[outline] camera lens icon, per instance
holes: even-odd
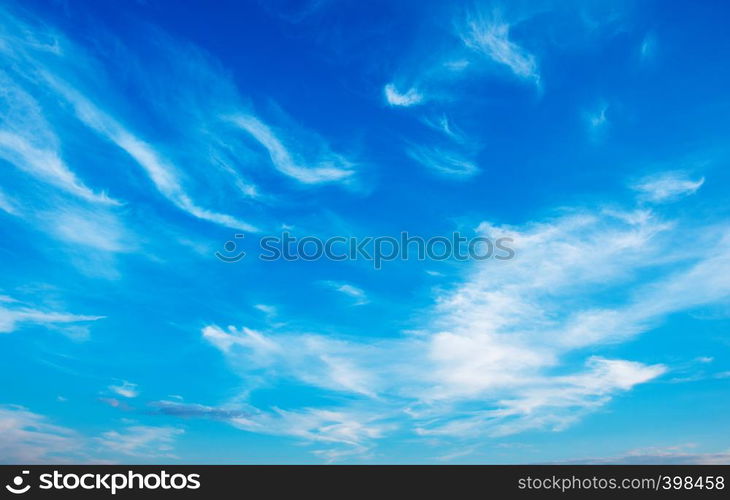
[[[24,494],[29,490],[31,486],[29,485],[22,486],[24,482],[24,477],[21,475],[26,475],[29,474],[29,470],[23,470],[22,474],[14,477],[12,481],[13,485],[6,485],[6,489],[10,492],[14,494]]]

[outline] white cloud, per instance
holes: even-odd
[[[19,215],[19,210],[16,205],[15,201],[10,198],[0,189],[0,210],[4,211],[9,214],[14,215]]]
[[[539,84],[540,77],[535,57],[517,44],[509,39],[510,25],[499,20],[497,16],[489,17],[479,14],[475,14],[467,17],[464,27],[459,34],[463,42],[468,48],[484,55],[499,64],[507,66],[516,76],[526,79],[532,80]]]
[[[589,128],[589,131],[595,136],[609,125],[609,121],[607,117],[607,113],[609,106],[604,103],[597,107],[595,110],[585,113],[585,118]]]
[[[104,318],[104,316],[79,315],[62,312],[51,312],[20,306],[13,302],[13,306],[5,305],[0,305],[0,333],[9,333],[14,331],[22,325],[44,325],[48,326],[80,323],[99,320]]]
[[[72,462],[77,453],[81,439],[75,432],[70,429],[49,423],[46,417],[32,412],[20,406],[10,405],[1,405],[0,411],[0,462],[8,464],[21,464]]]
[[[704,177],[694,180],[690,179],[686,173],[679,171],[671,171],[649,176],[639,181],[632,186],[634,190],[640,192],[645,200],[658,203],[674,201],[680,198],[694,194],[704,183]]]
[[[644,61],[650,60],[655,56],[657,48],[656,37],[652,33],[648,33],[643,39],[639,50],[641,59]]]
[[[120,453],[127,456],[157,458],[176,458],[173,452],[173,445],[177,437],[184,432],[181,428],[166,426],[156,426],[132,425],[119,430],[111,430],[103,433],[95,440],[100,446],[114,453]]]
[[[45,72],[45,78],[49,85],[53,89],[73,106],[77,117],[86,125],[121,148],[143,168],[159,191],[179,208],[198,218],[240,230],[257,232],[255,227],[232,216],[211,211],[201,207],[194,202],[183,188],[177,170],[151,146],[131,133],[115,120],[99,109],[89,100],[63,82],[49,74]]]
[[[91,438],[69,428],[53,424],[44,416],[17,405],[0,405],[0,463],[14,464],[23,463],[33,464],[64,463],[109,463],[108,457],[121,456],[128,461],[129,457],[156,458],[176,458],[173,453],[173,445],[177,437],[185,431],[181,429],[167,426],[130,425],[119,430],[108,431],[95,438]]]
[[[421,103],[424,101],[424,97],[416,88],[410,88],[404,92],[399,91],[393,83],[387,83],[384,88],[384,94],[388,105],[402,107],[410,107]]]
[[[0,157],[19,169],[85,200],[105,204],[119,204],[110,198],[105,194],[97,194],[81,182],[75,173],[70,170],[61,157],[59,140],[46,119],[38,102],[6,73],[0,70],[0,86],[4,89],[0,93]]]
[[[446,115],[442,115],[436,119],[430,119],[428,118],[424,119],[424,123],[435,130],[439,131],[457,143],[462,144],[468,142],[463,133],[455,128],[452,123]]]
[[[134,245],[132,238],[126,229],[114,215],[105,211],[95,210],[90,210],[86,207],[58,204],[54,209],[40,212],[37,223],[41,226],[50,234],[65,242],[87,247],[105,252],[122,252],[129,251]]]
[[[264,304],[255,304],[253,307],[258,310],[269,316],[272,316],[277,314],[277,309],[275,306]]]
[[[352,163],[342,156],[333,152],[320,140],[319,151],[312,161],[308,162],[289,150],[272,128],[255,116],[247,114],[239,114],[231,117],[230,121],[248,133],[268,151],[272,163],[280,172],[305,184],[312,184],[345,180],[354,174]],[[303,165],[311,162],[310,166]]]
[[[352,395],[352,403],[326,409],[335,412],[358,409],[380,422],[394,422],[421,435],[473,439],[480,436],[501,436],[537,429],[561,430],[640,385],[656,379],[671,369],[663,364],[601,356],[603,346],[622,342],[658,326],[666,316],[730,299],[730,238],[725,227],[687,227],[640,206],[626,209],[566,209],[551,219],[515,227],[481,223],[476,232],[493,239],[510,236],[516,257],[505,261],[488,260],[473,263],[461,282],[437,295],[433,310],[421,312],[426,325],[413,335],[371,341],[289,332],[266,332],[210,326],[203,331],[204,337],[220,349],[245,381],[256,380],[247,389],[293,379],[313,387]],[[680,232],[685,239],[703,242],[690,248],[675,245]],[[588,348],[582,364],[572,361]],[[607,293],[614,297],[609,305],[604,299]]]
[[[110,385],[109,389],[117,394],[126,398],[136,398],[139,394],[138,388],[137,384],[131,383],[123,379],[120,384],[116,385]]]
[[[446,176],[453,179],[466,179],[472,177],[480,172],[479,168],[473,161],[466,159],[457,153],[433,147],[419,146],[412,146],[407,150],[407,154],[414,160],[425,166],[432,171],[438,174]]]
[[[226,354],[234,368],[243,373],[253,370],[271,371],[271,375],[286,373],[309,384],[328,390],[374,396],[378,385],[378,376],[364,369],[360,364],[362,356],[367,354],[367,347],[352,344],[318,335],[269,335],[247,328],[237,329],[231,326],[226,331],[216,326],[208,326],[203,329],[203,337]],[[256,383],[256,379],[250,379],[251,383]]]
[[[606,404],[618,393],[629,390],[638,384],[647,382],[664,373],[666,369],[663,365],[646,366],[640,363],[593,357],[586,362],[587,370],[575,374],[544,379],[537,378],[530,380],[529,385],[522,382],[514,391],[514,396],[498,401],[497,408],[433,422],[418,429],[421,435],[444,435],[466,437],[484,435],[495,437],[509,435],[537,428],[547,428],[553,430],[562,430],[582,418],[588,411]]]
[[[325,286],[337,292],[347,296],[353,299],[353,305],[364,305],[370,302],[366,292],[362,289],[350,283],[339,281],[331,281],[326,281],[320,282]]]
[[[653,464],[664,465],[727,465],[730,461],[730,450],[714,452],[705,452],[696,450],[697,445],[689,443],[679,445],[642,448],[628,451],[622,455],[611,457],[595,458],[574,460],[566,463],[579,464],[608,464],[631,465],[649,465]]]
[[[230,420],[233,425],[249,431],[292,436],[309,441],[335,443],[361,447],[363,442],[382,436],[383,427],[371,422],[371,418],[349,411],[335,411],[312,408],[297,411],[288,411],[279,409],[269,412],[255,411],[251,416],[243,417],[236,417]]]

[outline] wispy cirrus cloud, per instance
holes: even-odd
[[[240,208],[240,204],[227,202],[225,194],[232,188],[250,204],[271,203],[274,197],[264,194],[242,169],[261,162],[257,149],[262,146],[277,171],[308,185],[337,182],[351,184],[355,176],[355,163],[332,149],[323,137],[288,120],[278,128],[252,112],[252,107],[240,94],[230,75],[209,55],[152,29],[146,31],[141,42],[150,48],[150,57],[144,58],[131,49],[115,48],[112,53],[129,62],[129,72],[140,72],[141,81],[129,80],[145,107],[131,111],[120,104],[122,91],[109,74],[120,62],[94,56],[73,41],[46,26],[33,24],[4,10],[6,43],[0,55],[7,60],[10,71],[2,77],[9,83],[0,103],[10,111],[0,125],[0,157],[14,163],[21,169],[86,201],[120,205],[102,191],[93,191],[65,165],[61,152],[68,143],[76,143],[85,132],[77,127],[79,122],[93,135],[120,150],[140,168],[158,192],[179,209],[195,218],[239,230],[257,233],[260,225],[232,212],[209,208],[203,199],[221,201],[227,206]],[[146,138],[141,125],[147,119],[160,125],[169,142],[161,143]],[[127,164],[111,152],[117,174],[123,177]],[[170,92],[167,74],[174,74],[182,83]],[[52,37],[54,50],[35,40]],[[51,96],[41,103],[36,95]],[[212,186],[222,192],[210,194]],[[263,175],[259,167],[255,175]]]
[[[25,325],[45,325],[49,326],[66,325],[71,325],[96,321],[105,318],[104,316],[81,315],[55,311],[48,311],[25,306],[18,302],[9,298],[5,298],[4,300],[0,300],[0,333],[10,333],[15,331]]]
[[[0,191],[0,210],[1,210],[11,215],[19,215],[19,209],[15,201],[4,193],[1,189]]]
[[[465,158],[458,153],[444,149],[419,145],[413,145],[407,149],[407,153],[411,158],[435,173],[453,179],[467,179],[479,173],[481,169],[472,161]]]
[[[498,14],[487,15],[482,12],[468,14],[458,34],[467,48],[485,56],[496,63],[507,67],[515,75],[520,78],[540,83],[540,74],[535,56],[510,39],[510,24],[502,20]]]
[[[571,460],[571,464],[596,464],[639,465],[727,465],[730,461],[730,450],[725,450],[713,452],[700,450],[697,444],[690,443],[671,446],[663,446],[632,449],[622,455],[607,457]]]
[[[676,231],[686,231],[679,221],[664,219],[658,212],[636,207],[625,209],[573,209],[548,220],[517,227],[499,227],[483,222],[477,231],[484,236],[507,235],[514,239],[517,258],[503,262],[475,263],[464,281],[438,295],[417,335],[369,342],[290,332],[267,332],[210,326],[203,331],[204,338],[219,349],[243,378],[262,372],[267,385],[290,378],[325,391],[349,393],[356,398],[349,406],[324,408],[334,412],[357,409],[382,426],[385,433],[394,426],[424,438],[441,436],[456,439],[504,436],[536,429],[562,430],[641,384],[649,383],[671,370],[672,366],[593,354],[584,358],[582,364],[567,361],[589,347],[594,354],[609,345],[623,342],[652,329],[670,314],[728,300],[730,289],[723,270],[730,270],[730,245],[720,229],[708,226],[693,229],[704,243],[690,252],[676,249]],[[601,298],[608,290],[617,298],[609,307]],[[254,432],[266,432],[250,422],[241,428]]]
[[[370,301],[366,292],[361,288],[347,282],[326,280],[321,282],[322,285],[348,297],[351,297],[353,305],[364,305],[369,303]]]
[[[71,194],[87,201],[105,204],[119,204],[104,193],[96,193],[84,184],[63,160],[60,148],[60,141],[45,117],[42,108],[36,99],[19,85],[5,72],[0,72],[0,85],[3,89],[0,98],[0,157],[17,168],[66,191]]]
[[[71,429],[52,424],[45,416],[32,412],[23,407],[15,405],[1,405],[0,410],[0,429],[2,429],[2,438],[0,438],[0,461],[6,464],[33,463],[48,463],[71,462],[78,456],[78,450],[81,437]]]
[[[85,73],[78,75],[79,71],[92,72],[101,65],[89,57],[82,49],[60,35],[43,27],[31,26],[3,11],[3,17],[10,20],[6,27],[8,37],[13,43],[7,46],[3,55],[9,60],[16,75],[13,79],[5,76],[12,85],[5,94],[6,106],[19,118],[0,132],[0,153],[4,152],[4,157],[37,176],[45,178],[68,191],[90,201],[113,203],[108,197],[91,192],[63,163],[57,150],[62,141],[50,129],[40,107],[24,87],[40,92],[51,92],[72,106],[75,117],[92,130],[125,151],[147,174],[159,191],[179,208],[198,218],[237,229],[254,231],[255,227],[230,215],[212,211],[197,204],[183,187],[178,170],[151,145],[130,131],[76,88],[64,80],[65,75],[77,81],[94,79],[94,75]],[[37,37],[52,32],[56,45],[63,48],[51,53],[31,42]],[[58,109],[56,119],[68,120]],[[21,125],[25,136],[20,135],[17,129]],[[105,99],[94,99],[101,103]]]
[[[384,436],[392,427],[391,423],[381,421],[378,416],[355,408],[334,410],[315,408],[305,408],[294,410],[275,408],[264,410],[245,404],[227,408],[220,408],[200,405],[166,401],[153,402],[152,406],[167,415],[222,420],[235,427],[249,432],[286,437],[295,439],[325,448],[316,449],[312,452],[328,461],[335,461],[341,458],[355,456],[361,458],[371,450],[374,441]]]
[[[177,437],[185,432],[184,430],[176,427],[164,426],[130,425],[118,430],[111,430],[103,433],[95,439],[96,443],[104,449],[111,450],[115,453],[119,453],[129,456],[151,458],[175,458],[173,446]]]
[[[368,352],[360,346],[321,335],[294,334],[274,336],[252,329],[230,327],[226,330],[216,326],[208,326],[203,329],[203,338],[227,354],[233,368],[242,373],[252,369],[261,371],[262,374],[279,372],[304,381],[308,384],[332,391],[346,392],[371,395],[375,393],[374,385],[379,377],[361,366],[361,357]],[[252,384],[266,379],[250,378]]]
[[[307,166],[308,161],[293,154],[290,150],[286,148],[282,141],[270,127],[258,118],[252,115],[240,114],[230,117],[230,121],[247,132],[268,151],[272,163],[280,172],[305,184],[313,184],[325,182],[341,181],[353,175],[352,164],[342,156],[333,152],[320,139],[319,151],[312,159],[311,164]]]
[[[633,184],[632,188],[640,193],[643,198],[648,201],[659,203],[675,201],[680,198],[694,194],[705,182],[704,176],[697,179],[691,179],[689,175],[685,172],[679,171],[669,171],[649,176],[642,179]]]
[[[175,458],[174,445],[177,437],[184,433],[183,429],[167,426],[126,425],[121,428],[104,432],[97,436],[92,436],[64,426],[54,424],[48,417],[31,411],[24,407],[16,405],[0,405],[0,427],[3,431],[0,441],[0,463],[12,464],[25,463],[33,464],[74,463],[112,463],[117,460],[128,461],[132,456],[138,459]]]
[[[77,117],[88,126],[118,146],[130,156],[143,168],[159,191],[181,209],[198,218],[240,230],[256,232],[258,228],[231,215],[211,211],[196,204],[182,187],[179,176],[174,167],[170,164],[150,145],[131,133],[115,120],[92,104],[89,100],[63,82],[46,73],[46,79],[50,86],[54,89],[74,107]]]

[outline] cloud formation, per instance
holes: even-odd
[[[459,34],[466,47],[487,57],[496,63],[507,67],[517,77],[533,81],[538,85],[540,81],[540,76],[535,56],[531,54],[510,39],[510,24],[501,21],[498,15],[488,16],[481,13],[467,15],[463,28]]]
[[[358,397],[352,407],[326,409],[337,413],[357,407],[380,432],[397,427],[421,436],[441,436],[459,439],[478,436],[505,436],[533,429],[562,430],[640,384],[648,383],[672,369],[664,364],[614,358],[595,354],[584,358],[583,367],[566,372],[564,358],[578,356],[586,347],[597,353],[604,346],[622,342],[653,328],[670,314],[729,299],[730,284],[721,276],[730,271],[730,241],[712,228],[697,228],[708,244],[689,253],[674,246],[679,221],[665,220],[660,214],[643,208],[574,210],[551,219],[518,227],[495,226],[485,222],[477,230],[483,236],[509,235],[515,242],[517,257],[509,261],[474,263],[470,275],[456,287],[438,296],[424,328],[418,335],[374,342],[334,339],[328,336],[208,326],[203,331],[204,338],[219,349],[241,375],[251,381],[255,372],[269,385],[279,376],[312,386]],[[600,299],[609,289],[618,299],[609,307]],[[249,422],[241,428],[266,432],[267,426]],[[637,286],[634,280],[643,275],[654,277]],[[278,415],[275,428],[289,421]],[[692,283],[707,284],[699,294]],[[291,431],[290,435],[308,438],[310,434]]]
[[[50,311],[46,311],[24,306],[9,297],[4,297],[0,302],[0,333],[10,333],[25,325],[70,325],[95,321],[105,318],[103,316],[81,315],[64,312]]]
[[[704,183],[704,177],[694,180],[689,177],[686,172],[676,171],[664,172],[644,178],[633,185],[633,189],[639,192],[644,199],[651,202],[660,203],[675,201],[680,198],[694,194]]]
[[[387,103],[392,106],[407,107],[413,106],[419,104],[424,101],[424,96],[414,88],[410,88],[404,92],[399,91],[393,83],[387,83],[384,88],[384,93]]]

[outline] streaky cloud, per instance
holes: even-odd
[[[81,315],[64,312],[52,311],[46,311],[29,307],[22,306],[15,301],[10,302],[6,301],[0,301],[0,333],[10,333],[15,331],[23,325],[44,325],[71,324],[98,321],[106,316]]]
[[[99,446],[124,455],[151,458],[157,457],[176,458],[173,452],[173,445],[177,437],[184,433],[183,429],[167,426],[131,425],[118,430],[111,430],[103,433],[95,439]]]
[[[369,303],[370,301],[366,292],[361,288],[347,282],[326,280],[320,283],[323,285],[339,293],[349,297],[353,300],[353,305],[364,305]]]
[[[313,184],[346,180],[354,174],[353,165],[342,156],[331,151],[325,145],[321,146],[322,151],[321,155],[313,160],[311,166],[302,166],[308,162],[299,158],[287,148],[272,128],[256,116],[248,114],[238,114],[227,117],[230,121],[248,133],[266,149],[273,165],[282,173],[305,184]]]
[[[474,176],[480,172],[479,167],[472,161],[465,158],[458,153],[435,147],[420,146],[414,145],[407,149],[407,154],[413,159],[433,172],[437,173],[452,179],[466,179]]]
[[[3,88],[0,99],[0,157],[17,168],[87,201],[111,205],[120,204],[103,193],[95,193],[80,181],[75,173],[69,169],[61,157],[59,140],[44,116],[40,104],[5,72],[0,71],[0,84]]]
[[[632,188],[639,193],[642,198],[650,202],[661,203],[675,201],[680,198],[694,194],[705,182],[704,176],[697,179],[691,179],[687,173],[680,171],[669,171],[646,177],[633,184]]]
[[[256,227],[229,215],[216,212],[201,207],[194,202],[183,188],[179,176],[174,167],[149,144],[134,135],[114,119],[99,109],[88,99],[65,83],[45,72],[45,78],[49,85],[73,106],[77,117],[86,125],[115,144],[123,150],[141,166],[161,193],[181,209],[197,218],[232,228],[254,232],[259,231]]]
[[[26,463],[32,464],[45,463],[71,462],[76,457],[81,439],[73,430],[50,423],[44,415],[32,412],[25,407],[14,405],[0,405],[0,427],[3,431],[3,435],[0,441],[0,462],[9,464]]]

